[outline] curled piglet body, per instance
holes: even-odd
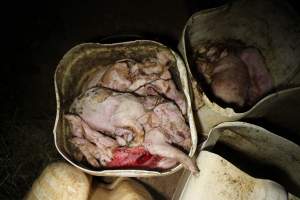
[[[183,152],[189,150],[191,146],[190,130],[179,108],[172,102],[160,96],[138,96],[128,93],[124,93],[114,92],[108,89],[100,87],[95,87],[88,90],[76,98],[72,104],[70,110],[72,114],[64,115],[69,122],[71,130],[71,137],[70,141],[77,149],[76,157],[82,161],[83,157],[94,167],[125,168],[135,167],[139,168],[162,169],[170,168],[179,162],[191,170],[196,171],[196,167],[189,157]],[[182,149],[172,145],[173,144],[182,147]]]
[[[233,42],[229,43],[211,43],[200,45],[199,49],[196,52],[196,60],[197,70],[202,76],[210,87],[212,94],[217,98],[230,105],[240,108],[251,106],[254,104],[265,95],[272,90],[273,87],[272,78],[266,66],[264,58],[260,51],[253,47],[247,47],[238,42]]]
[[[116,93],[104,88],[95,87],[90,89],[75,99],[71,107],[71,112],[78,114],[92,129],[105,133],[113,137],[116,137],[119,142],[124,145],[128,142],[133,146],[140,145],[143,141],[143,137],[144,133],[142,128],[137,121],[138,118],[145,114],[145,110],[139,99],[132,95],[128,93]]]
[[[176,102],[180,109],[183,114],[186,114],[186,104],[184,95],[179,92],[171,76],[169,69],[170,65],[174,65],[175,61],[173,55],[168,51],[159,51],[155,57],[151,57],[143,59],[142,61],[138,61],[130,59],[125,59],[119,60],[114,63],[102,74],[98,74],[96,73],[94,78],[90,82],[89,86],[87,87],[100,86],[123,92],[129,92],[137,94],[141,96],[157,96],[161,95],[171,100]]]

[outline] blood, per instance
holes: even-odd
[[[119,147],[114,150],[113,154],[113,158],[111,162],[107,163],[107,167],[114,168],[131,168],[150,169],[154,169],[158,168],[157,166],[158,162],[162,159],[162,157],[150,154],[144,147],[138,146],[140,147]]]

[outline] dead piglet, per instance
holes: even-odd
[[[147,163],[150,165],[155,165],[159,168],[163,168],[173,166],[178,162],[182,162],[189,169],[195,171],[196,167],[189,157],[182,151],[171,144],[176,144],[189,151],[191,145],[191,140],[190,131],[180,110],[173,101],[168,101],[162,97],[154,96],[144,96],[140,97],[127,93],[123,93],[113,92],[108,89],[96,87],[88,90],[74,100],[71,106],[70,111],[79,115],[67,115],[65,118],[69,120],[74,137],[70,141],[80,150],[83,155],[93,166],[97,166],[95,160],[100,162],[99,166],[118,166],[122,167],[122,163],[127,166],[139,166],[134,160],[141,161],[138,158],[141,152],[141,159],[146,161],[149,158],[149,162],[140,165],[140,167],[145,167]],[[144,147],[146,151],[154,157],[149,157],[144,151],[130,151],[135,147]],[[161,162],[152,163],[155,156],[162,157]],[[129,152],[128,157],[124,157],[124,153]],[[125,151],[117,151],[120,148]],[[131,156],[130,152],[136,154]]]
[[[108,67],[108,68],[104,73],[101,78],[95,76],[92,80],[91,83],[119,91],[126,92],[133,92],[140,95],[144,96],[153,95],[163,95],[168,98],[175,101],[178,106],[180,107],[183,114],[186,114],[186,104],[185,100],[184,95],[180,93],[176,87],[169,70],[169,65],[175,62],[173,56],[170,52],[166,51],[159,51],[155,57],[147,58],[140,62],[135,61],[131,59],[126,59],[120,60]],[[90,84],[89,87],[94,86]]]
[[[192,160],[192,159],[188,157],[185,153],[170,144],[169,139],[163,132],[163,131],[158,128],[154,128],[145,133],[145,137],[144,144],[143,144],[146,150],[148,151],[153,155],[158,155],[167,159],[167,163],[170,163],[172,161],[176,163],[176,161],[180,162],[187,169],[194,173],[196,173],[198,170],[195,164]]]
[[[158,121],[160,129],[163,130],[164,134],[168,136],[170,144],[171,143],[176,144],[180,146],[184,149],[188,151],[191,147],[192,144],[190,130],[183,116],[177,106],[172,102],[165,102],[167,103],[163,103],[156,106],[153,111],[155,116],[157,117],[156,121]]]
[[[248,97],[248,92],[250,85],[250,79],[247,67],[239,58],[233,55],[229,55],[219,60],[217,63],[216,63],[212,74],[212,78],[211,87],[213,92],[215,96],[221,99],[226,103],[235,104],[241,107],[245,105]]]
[[[139,146],[143,141],[143,137],[144,133],[142,128],[137,122],[138,118],[145,114],[145,110],[143,105],[138,98],[131,94],[127,93],[119,93],[113,92],[108,89],[97,87],[88,90],[78,97],[74,101],[71,106],[71,112],[76,113],[84,120],[86,124],[94,130],[102,132],[112,137],[116,138],[120,145],[125,145],[129,143],[133,146]]]
[[[271,76],[266,67],[264,59],[261,53],[255,48],[248,48],[237,42],[228,44],[224,43],[208,44],[211,46],[203,45],[196,52],[196,61],[197,71],[202,74],[208,84],[209,84],[214,95],[226,103],[236,105],[237,107],[250,106],[255,103],[272,89],[273,85]]]
[[[104,135],[103,134],[92,129],[78,116],[69,114],[70,115],[65,115],[65,119],[67,119],[70,125],[71,133],[71,138],[68,140],[77,148],[73,155],[76,160],[81,161],[84,156],[89,163],[95,167],[105,166],[109,162],[110,162],[113,156],[112,152],[117,146],[116,141],[109,137]]]
[[[69,138],[70,143],[74,145],[75,149],[73,153],[73,157],[80,162],[85,158],[89,164],[96,168],[104,167],[113,168],[132,168],[155,169],[167,169],[177,164],[177,161],[173,159],[164,158],[158,155],[153,155],[142,146],[132,147],[119,147],[116,141],[109,137],[90,128],[79,116],[69,114],[65,116],[69,123],[72,135],[70,139]]]
[[[172,102],[166,102],[158,105],[150,112],[138,120],[143,126],[145,131],[144,148],[148,151],[153,155],[157,155],[162,157],[166,159],[160,164],[167,165],[175,164],[178,162],[182,163],[185,167],[193,172],[197,171],[195,164],[183,151],[176,147],[171,144],[175,144],[181,147],[186,150],[189,150],[191,146],[191,137],[189,128],[184,119],[181,112],[176,105]]]

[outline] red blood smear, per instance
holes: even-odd
[[[158,162],[163,158],[159,156],[152,155],[147,151],[146,151],[144,147],[130,147],[132,148],[126,147],[119,147],[114,150],[114,154],[113,158],[111,162],[107,163],[107,167],[114,168],[134,168],[147,169],[151,169],[158,168],[157,166]]]

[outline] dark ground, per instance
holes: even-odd
[[[77,44],[89,41],[97,41],[101,38],[114,34],[129,34],[134,33],[146,35],[148,39],[162,40],[161,42],[175,48],[185,23],[194,12],[204,8],[214,7],[221,4],[227,0],[204,0],[200,1],[176,0],[160,0],[146,1],[138,0],[122,1],[115,0],[105,1],[93,0],[81,1],[77,0],[71,2],[40,1],[36,3],[25,1],[7,7],[8,15],[4,14],[1,32],[5,35],[2,39],[4,54],[2,59],[0,87],[1,93],[1,104],[2,110],[0,114],[0,199],[21,199],[30,187],[33,181],[45,166],[52,161],[62,159],[58,154],[54,146],[52,130],[54,123],[56,106],[53,83],[53,77],[56,66],[66,51]]]

